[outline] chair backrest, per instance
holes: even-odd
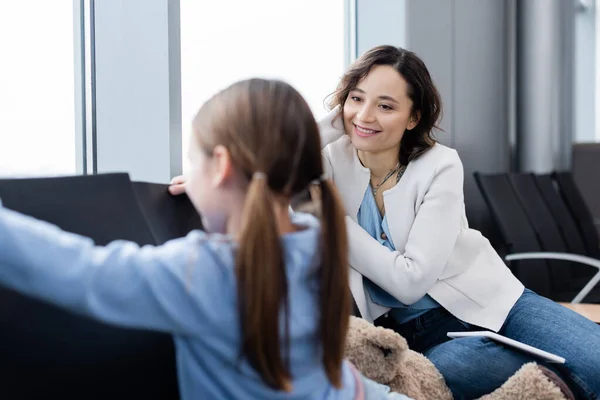
[[[498,226],[509,253],[536,252],[542,251],[542,247],[528,218],[514,191],[507,174],[483,174],[476,172],[474,174],[475,180],[490,211],[493,219]],[[511,270],[524,285],[544,296],[551,296],[552,289],[549,266],[545,260],[529,260],[524,262],[511,262]]]
[[[0,387],[0,398],[21,398],[26,399],[56,397],[63,399],[95,399],[118,398],[170,399],[179,398],[172,336],[165,334],[111,326],[77,315],[0,287],[0,369],[2,376]],[[141,209],[127,174],[109,174],[103,175],[39,179],[0,179],[0,197],[6,207],[55,224],[66,230],[90,237],[98,244],[102,245],[116,239],[131,240],[141,245],[156,244],[167,237],[155,238],[148,218]],[[165,200],[161,205],[166,216],[176,213]]]
[[[596,230],[598,231],[600,220],[600,181],[597,177],[597,173],[600,169],[600,143],[596,142],[589,142],[587,143],[575,143],[572,147],[572,175],[581,195],[596,223]]]
[[[534,230],[543,251],[564,253],[570,252],[561,234],[560,229],[539,190],[535,182],[534,175],[530,173],[511,173],[508,176],[514,191],[521,204],[530,223]],[[568,286],[573,278],[572,267],[570,263],[558,260],[548,260],[546,261],[550,268],[552,287],[554,291],[561,292],[568,290]]]
[[[587,254],[585,248],[582,235],[578,228],[577,223],[560,194],[551,175],[549,174],[533,175],[533,177],[540,193],[544,199],[560,230],[569,252],[583,255]]]
[[[600,240],[594,222],[593,217],[581,195],[570,172],[554,172],[553,177],[557,183],[561,194],[571,213],[577,222],[577,225],[581,233],[587,254],[592,257],[600,258]]]
[[[157,244],[161,244],[171,239],[184,236],[190,231],[203,228],[200,216],[185,194],[174,196],[170,195],[168,191],[168,185],[162,184],[142,182],[132,182],[132,185],[147,221]]]

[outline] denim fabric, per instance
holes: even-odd
[[[533,361],[545,366],[557,373],[581,399],[600,400],[600,326],[571,310],[526,289],[509,314],[499,334],[566,358],[566,364],[546,363],[535,356],[510,348],[486,338],[478,337],[449,339],[446,334],[451,331],[484,330],[459,320],[444,309],[435,309],[405,324],[397,324],[390,318],[381,317],[375,323],[395,330],[406,338],[411,348],[422,353],[432,361],[441,372],[456,399],[474,399],[491,392],[500,386],[524,364]]]

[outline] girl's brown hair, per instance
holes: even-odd
[[[289,307],[288,288],[283,249],[272,202],[283,196],[288,198],[306,190],[314,182],[321,186],[321,235],[319,246],[320,320],[318,338],[326,374],[334,386],[340,387],[344,344],[349,321],[351,298],[348,280],[347,242],[343,207],[337,191],[331,182],[322,178],[324,171],[322,162],[319,129],[308,105],[299,93],[288,84],[275,80],[251,79],[236,83],[211,98],[200,110],[194,120],[193,127],[200,147],[210,155],[216,145],[227,147],[235,166],[250,181],[245,201],[243,221],[236,258],[239,316],[242,332],[242,354],[257,371],[268,385],[279,390],[291,390],[291,378],[289,362]],[[280,325],[281,317],[285,318],[283,338],[281,342]]]

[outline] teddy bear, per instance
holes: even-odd
[[[352,316],[345,345],[345,356],[363,375],[379,383],[388,385],[392,391],[404,394],[416,400],[427,399],[452,400],[453,396],[443,377],[431,361],[421,354],[409,349],[406,340],[400,335],[392,330],[375,326],[364,319]],[[483,396],[480,400],[515,400],[520,399],[539,400],[572,400],[574,396],[558,376],[542,366],[533,362],[526,364],[499,388],[487,395]]]

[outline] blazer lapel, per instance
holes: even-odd
[[[391,234],[391,238],[389,238],[398,251],[398,247],[396,242],[394,242],[394,237],[397,240],[403,236],[401,229],[405,228],[403,224],[397,223],[397,221],[403,221],[402,211],[399,205],[401,201],[400,195],[408,189],[407,183],[415,172],[413,163],[409,163],[404,174],[395,186],[383,194],[385,211],[387,217],[389,232]]]
[[[332,161],[335,160],[335,164],[333,167],[334,179],[337,187],[341,194],[347,214],[355,221],[357,220],[357,214],[366,190],[369,185],[370,175],[369,170],[363,167],[353,146],[347,137],[339,139],[345,141],[343,145],[332,151],[331,157]]]

